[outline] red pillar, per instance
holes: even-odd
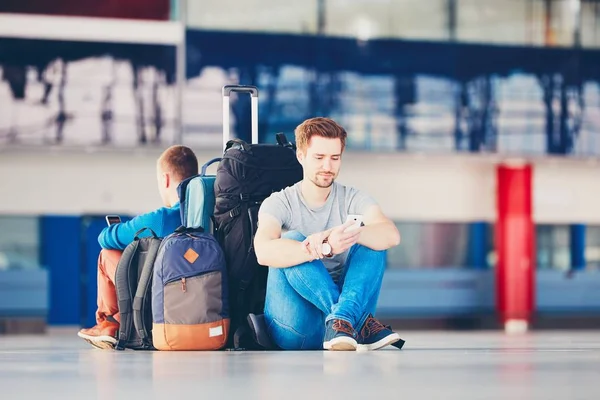
[[[497,206],[496,245],[498,260],[496,275],[496,295],[498,315],[507,332],[520,332],[528,330],[534,308],[535,286],[534,226],[532,216],[532,166],[524,163],[508,163],[497,166]]]

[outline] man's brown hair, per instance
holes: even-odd
[[[342,146],[342,151],[344,151],[347,134],[344,128],[331,119],[322,117],[317,117],[315,118],[307,119],[296,128],[295,133],[296,146],[300,150],[304,152],[308,147],[310,140],[313,136],[320,136],[326,138],[333,138],[331,139],[340,138]]]
[[[165,150],[158,160],[163,169],[173,175],[174,178],[181,181],[190,177],[198,174],[198,162],[195,154],[190,148],[182,145],[174,145]]]

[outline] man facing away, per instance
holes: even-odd
[[[157,160],[157,179],[159,193],[164,206],[153,211],[136,217],[126,222],[110,225],[101,232],[98,239],[102,249],[99,256],[98,265],[98,290],[96,319],[97,325],[91,328],[79,330],[78,336],[89,342],[93,346],[104,349],[110,349],[114,348],[120,320],[116,292],[114,283],[117,265],[124,249],[133,242],[135,233],[144,228],[151,228],[158,237],[164,237],[172,233],[181,225],[179,196],[177,192],[177,188],[180,182],[190,177],[198,174],[198,162],[196,156],[190,148],[179,145],[168,147]]]
[[[313,118],[305,121],[296,128],[297,157],[303,168],[303,180],[294,185],[271,195],[260,207],[258,228],[255,238],[255,251],[260,264],[269,267],[265,308],[265,318],[268,332],[275,344],[284,349],[294,350],[315,349],[338,350],[375,350],[396,342],[400,337],[373,317],[385,268],[385,250],[399,244],[400,235],[394,223],[384,215],[374,199],[359,190],[334,182],[339,172],[347,134],[343,128],[329,118]],[[356,227],[352,221],[346,222],[348,215],[361,215],[365,226]]]

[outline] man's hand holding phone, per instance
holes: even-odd
[[[339,254],[346,251],[358,242],[362,229],[362,217],[350,215],[345,223],[333,229],[328,238],[328,242],[332,249],[333,254]]]

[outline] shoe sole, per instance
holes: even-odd
[[[376,342],[371,344],[359,344],[357,347],[357,351],[372,351],[377,350],[397,342],[401,339],[398,333],[393,333]]]
[[[113,350],[117,342],[115,338],[108,336],[92,336],[84,334],[85,333],[78,332],[78,336],[93,346],[100,349],[107,350]]]
[[[329,341],[323,343],[323,347],[325,350],[340,351],[356,351],[358,343],[353,338],[347,337],[339,337],[341,338],[336,338]]]

